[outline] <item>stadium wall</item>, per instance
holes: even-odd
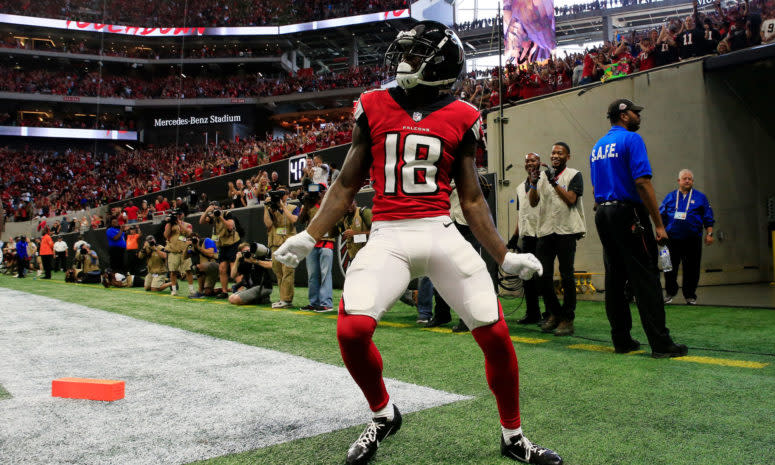
[[[495,111],[488,116],[489,166],[498,170],[499,178],[511,182],[497,187],[499,199],[498,218],[499,232],[508,239],[518,222],[513,202],[516,186],[525,179],[524,155],[534,150],[548,160],[553,142],[564,141],[570,145],[572,152],[569,166],[579,169],[584,176],[585,190],[583,198],[588,234],[579,243],[576,258],[576,270],[603,273],[602,248],[595,228],[592,189],[589,173],[589,153],[594,144],[610,127],[605,116],[607,105],[617,98],[629,98],[645,107],[640,133],[646,142],[654,174],[653,182],[659,204],[670,191],[677,188],[677,174],[681,168],[690,168],[694,174],[696,188],[709,196],[716,219],[715,231],[716,243],[703,249],[701,285],[760,282],[771,279],[772,255],[768,245],[767,198],[775,195],[775,184],[767,178],[775,169],[775,159],[767,154],[767,148],[775,145],[775,134],[751,108],[746,97],[753,95],[761,101],[774,101],[772,86],[741,86],[734,83],[744,81],[751,70],[744,66],[721,73],[703,73],[703,60],[695,60],[670,67],[642,73],[602,85],[594,84],[558,95],[525,102],[503,110],[507,121],[504,132],[505,166],[514,165],[502,175],[499,155],[500,139]],[[596,287],[603,288],[603,276],[597,276],[593,281]]]

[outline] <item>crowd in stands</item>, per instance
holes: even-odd
[[[282,55],[282,51],[278,46],[265,47],[259,50],[235,44],[217,46],[217,44],[201,45],[179,48],[174,42],[163,47],[159,44],[151,43],[140,46],[135,46],[127,44],[107,44],[103,45],[91,44],[84,40],[64,38],[57,42],[25,40],[18,36],[9,35],[0,41],[0,48],[20,49],[93,55],[135,58],[154,59],[181,58],[244,58],[274,56]]]
[[[149,27],[191,27],[254,26],[292,24],[340,17],[410,8],[408,0],[343,0],[339,1],[325,0],[263,0],[259,2],[243,0],[147,0],[139,3],[131,0],[112,0],[108,2],[101,0],[20,0],[0,2],[0,13],[81,21]]]
[[[115,201],[139,196],[199,180],[261,165],[277,160],[350,142],[351,138],[351,121],[329,123],[323,128],[314,128],[281,138],[267,137],[266,141],[250,138],[233,141],[222,141],[216,146],[172,146],[140,148],[111,155],[95,153],[87,150],[70,149],[59,152],[52,150],[38,150],[28,147],[22,149],[0,148],[0,166],[5,167],[0,174],[0,199],[9,220],[25,221],[38,217],[68,215]]]
[[[607,9],[627,7],[637,5],[645,5],[659,2],[664,0],[596,0],[592,2],[576,4],[571,5],[557,6],[554,8],[556,16],[560,16],[578,14],[593,11],[599,11]]]
[[[0,91],[53,95],[130,98],[135,99],[164,98],[208,98],[263,97],[355,87],[378,87],[387,74],[383,68],[353,67],[342,73],[313,74],[310,69],[293,75],[270,78],[259,74],[201,77],[184,77],[174,74],[152,78],[116,74],[76,68],[68,70],[35,68],[19,69],[6,65],[0,65]]]
[[[717,2],[712,10],[704,12],[696,11],[685,18],[668,18],[660,29],[637,30],[617,37],[597,48],[587,50],[582,54],[570,54],[540,63],[530,63],[519,67],[511,64],[503,68],[503,85],[499,86],[498,69],[480,70],[470,73],[457,88],[457,95],[484,110],[499,105],[501,86],[504,95],[504,102],[512,102],[542,95],[580,85],[608,80],[693,58],[716,53],[725,53],[765,43],[775,42],[775,0],[763,2],[742,3],[727,9],[722,8]]]

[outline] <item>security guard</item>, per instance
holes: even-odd
[[[532,152],[526,155],[525,160],[526,180],[516,187],[517,201],[516,209],[519,213],[518,222],[513,235],[507,244],[508,249],[519,250],[523,253],[531,253],[536,254],[537,249],[540,214],[540,209],[544,204],[539,203],[536,196],[532,202],[529,195],[531,191],[535,191],[543,174],[540,170],[541,164],[541,159],[539,154]],[[525,316],[518,321],[519,324],[530,324],[539,323],[541,319],[539,303],[538,277],[534,277],[524,282],[524,294],[527,307]],[[518,246],[521,237],[522,245],[521,251]]]
[[[683,262],[683,278],[682,289],[687,305],[696,305],[696,289],[699,281],[703,236],[703,230],[705,230],[705,244],[710,246],[713,242],[713,226],[715,222],[711,206],[705,194],[693,188],[693,174],[689,169],[684,169],[679,172],[678,178],[679,188],[666,196],[660,207],[660,211],[663,221],[670,236],[668,246],[672,263],[672,270],[665,273],[665,304],[671,303],[678,291],[677,274],[679,265]]]
[[[272,191],[281,193],[281,198],[273,199],[270,193],[264,204],[264,223],[267,228],[268,246],[273,254],[287,239],[295,234],[295,224],[298,218],[293,212],[294,208],[287,204],[289,193],[284,190]],[[272,258],[272,269],[277,279],[280,296],[280,300],[271,304],[273,308],[288,308],[292,306],[294,291],[295,268],[288,267],[277,260]]]
[[[660,216],[651,179],[652,173],[644,141],[636,132],[640,127],[642,107],[626,99],[618,99],[609,105],[608,118],[613,127],[593,147],[590,157],[590,171],[596,205],[595,221],[604,252],[605,270],[605,295],[606,311],[611,327],[613,345],[616,353],[627,353],[638,349],[641,344],[630,336],[632,321],[628,302],[625,296],[625,284],[628,279],[635,295],[642,324],[652,350],[652,357],[659,358],[684,356],[689,351],[685,345],[674,343],[665,324],[665,312],[657,261],[657,241],[662,242],[668,238]],[[656,242],[649,218],[655,223]]]

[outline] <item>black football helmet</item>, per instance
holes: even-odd
[[[399,86],[404,89],[409,89],[419,85],[439,87],[449,87],[455,82],[462,71],[465,63],[465,54],[461,41],[454,31],[442,24],[434,21],[421,21],[410,29],[399,33],[386,52],[385,63],[391,75],[395,74]],[[403,59],[410,56],[419,57],[422,61],[415,69]]]

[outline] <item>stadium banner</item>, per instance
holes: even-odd
[[[136,141],[139,134],[135,131],[111,130],[81,129],[59,128],[53,128],[17,126],[0,126],[0,136],[35,137],[80,139],[119,140]]]
[[[552,51],[556,48],[554,6],[554,0],[505,0],[503,10],[504,38],[504,49],[508,62],[518,65],[549,59]]]
[[[283,26],[239,27],[147,27],[121,25],[114,25],[91,22],[86,22],[5,14],[0,14],[0,23],[81,31],[99,33],[108,33],[149,37],[219,36],[270,36],[322,29],[349,26],[411,17],[409,9],[403,9],[317,21]]]

